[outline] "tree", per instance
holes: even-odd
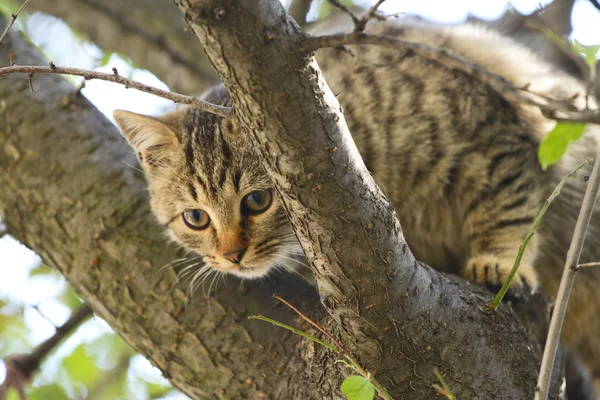
[[[175,279],[173,271],[157,282],[155,268],[176,258],[176,251],[165,244],[149,213],[141,175],[123,165],[122,160],[134,163],[116,131],[68,82],[56,76],[34,76],[35,93],[30,92],[28,80],[0,79],[3,101],[0,140],[7,156],[0,159],[0,208],[9,233],[31,248],[65,276],[77,293],[131,345],[158,366],[174,385],[193,398],[340,398],[339,385],[347,371],[334,365],[335,353],[291,335],[283,335],[271,325],[247,320],[248,315],[261,314],[293,326],[295,315],[276,304],[270,295],[276,291],[335,335],[366,370],[371,371],[394,397],[422,398],[434,395],[435,365],[459,398],[486,398],[492,393],[501,398],[529,398],[533,394],[545,331],[545,314],[531,312],[543,308],[546,300],[540,295],[512,307],[503,304],[495,313],[482,313],[480,306],[490,301],[491,294],[456,277],[444,276],[415,261],[400,234],[401,228],[392,209],[370,177],[363,164],[349,157],[349,135],[336,101],[322,81],[311,77],[306,67],[318,68],[300,45],[306,37],[278,2],[177,0],[178,5],[231,94],[238,121],[247,128],[257,152],[287,206],[291,220],[312,265],[319,291],[288,277],[274,283],[249,284],[242,295],[233,284],[207,301],[187,301],[181,289],[169,290]],[[14,58],[17,64],[44,64],[40,57],[14,33],[0,50],[0,59]],[[342,212],[344,223],[340,223],[340,206],[330,199],[342,198],[352,192],[354,210]],[[300,146],[295,134],[299,131],[313,140]],[[555,396],[561,383],[559,367],[551,391]],[[338,148],[333,156],[321,149]],[[271,101],[273,93],[280,96],[276,104]],[[276,142],[280,146],[267,148],[267,142]],[[367,271],[371,279],[361,279]]]

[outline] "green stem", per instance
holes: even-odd
[[[484,309],[494,310],[499,306],[508,290],[513,278],[517,271],[524,252],[529,241],[534,234],[545,213],[553,201],[559,194],[562,188],[569,178],[591,161],[592,160],[588,158],[570,173],[561,180],[555,189],[546,201],[520,246],[517,256],[510,273],[499,292],[495,297],[491,304],[487,305]]]
[[[432,386],[437,390],[443,394],[447,399],[452,400],[456,400],[456,398],[449,387],[446,383],[443,377],[435,367],[434,372],[434,373],[437,378],[442,385],[442,387],[439,387],[439,385],[433,384]]]
[[[335,353],[344,355],[343,352],[338,349],[332,345],[313,336],[305,332],[275,320],[265,317],[261,315],[254,316],[250,316],[247,318],[254,320],[259,320],[267,322],[285,329],[290,331],[298,335],[302,336],[311,340],[335,352]]]
[[[393,400],[391,396],[383,386],[368,372],[361,367],[356,360],[343,349],[337,347],[327,342],[321,340],[305,332],[275,320],[259,315],[254,316],[249,316],[248,319],[265,321],[290,331],[294,333],[309,339],[343,356],[361,376],[369,380],[374,387],[380,397],[386,400]]]

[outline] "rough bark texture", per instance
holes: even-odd
[[[237,281],[219,290],[218,296],[208,301],[198,297],[187,304],[180,288],[170,289],[175,279],[172,268],[162,275],[156,275],[157,268],[176,258],[175,251],[167,243],[150,214],[143,179],[139,173],[125,164],[135,165],[134,158],[114,126],[86,100],[76,96],[76,89],[63,78],[56,76],[36,76],[33,81],[36,92],[30,93],[27,77],[15,77],[0,80],[0,211],[9,233],[32,249],[63,274],[81,297],[135,349],[148,357],[178,387],[192,398],[203,399],[219,394],[224,398],[260,398],[261,391],[274,398],[272,388],[282,380],[294,388],[293,381],[307,369],[294,347],[300,342],[297,337],[284,334],[268,324],[246,320],[249,315],[261,313],[293,325],[295,317],[288,309],[276,307],[271,295],[281,285],[286,288],[281,293],[304,309],[316,301],[314,290],[298,281],[248,285],[240,292]],[[42,59],[14,33],[0,48],[0,60],[7,60],[10,52],[18,63],[41,63]]]
[[[458,382],[469,381],[473,365],[494,365],[487,376],[480,374],[462,388],[459,397],[475,398],[493,393],[502,398],[532,396],[537,368],[536,353],[514,315],[505,308],[494,314],[481,313],[479,307],[486,301],[484,296],[463,287],[416,263],[405,244],[395,212],[376,186],[361,160],[348,132],[338,103],[326,85],[313,58],[298,51],[297,43],[306,35],[288,15],[278,1],[246,2],[239,0],[176,0],[190,25],[204,46],[208,56],[231,94],[238,121],[249,135],[288,211],[295,231],[313,267],[322,303],[341,329],[346,344],[368,369],[375,370],[395,396],[426,396],[430,389],[432,366],[449,362],[443,372]],[[477,332],[463,330],[456,322],[467,319],[477,320]],[[398,354],[408,360],[420,359],[422,364],[397,368]],[[507,326],[516,335],[507,337]],[[505,346],[511,347],[511,351],[497,351]]]
[[[50,1],[33,1],[28,4],[27,11],[38,11],[61,18],[72,28],[86,37],[107,52],[117,52],[128,56],[138,66],[148,69],[164,82],[174,91],[186,94],[197,95],[216,81],[216,77],[200,46],[190,46],[194,39],[190,33],[180,13],[172,2],[163,0],[54,0]],[[22,2],[15,1],[16,8]]]
[[[270,295],[276,291],[336,333],[365,367],[374,372],[395,398],[433,398],[434,366],[440,370],[459,399],[532,398],[545,322],[541,297],[517,305],[518,314],[505,304],[495,313],[483,313],[479,307],[490,300],[490,294],[457,278],[449,278],[417,263],[408,250],[392,208],[371,179],[355,149],[334,96],[330,92],[310,55],[298,54],[294,43],[305,35],[276,1],[177,1],[231,93],[240,124],[245,127],[287,207],[293,223],[314,268],[324,313],[313,289],[293,279],[247,285],[239,292],[237,282],[221,288],[214,298],[186,300],[179,287],[169,290],[175,279],[173,270],[158,276],[156,270],[177,256],[167,244],[150,215],[142,176],[124,163],[134,164],[133,157],[113,126],[63,79],[55,76],[34,77],[35,94],[29,91],[26,77],[0,79],[0,213],[10,233],[42,256],[48,264],[60,270],[84,300],[138,351],[155,363],[173,383],[192,398],[256,398],[307,399],[340,398],[339,383],[348,371],[333,365],[335,355],[269,325],[247,319],[248,315],[260,313],[293,326],[295,317],[284,307],[276,307]],[[0,61],[12,54],[18,64],[40,64],[43,60],[13,33],[0,50]]]

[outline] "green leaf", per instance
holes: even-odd
[[[29,393],[27,399],[30,400],[58,400],[67,399],[68,397],[64,390],[60,385],[56,384],[46,385],[38,387],[33,388]]]
[[[65,367],[69,375],[72,382],[76,383],[80,383],[87,387],[91,386],[100,376],[101,372],[97,366],[94,359],[87,354],[83,344],[75,349],[72,354],[67,357],[63,360],[63,367]]]
[[[596,60],[596,55],[600,50],[600,45],[584,45],[575,39],[572,43],[572,46],[575,51],[583,55],[586,61],[591,68],[595,68]]]
[[[551,165],[557,162],[566,152],[570,144],[581,137],[585,129],[586,124],[562,122],[559,122],[552,131],[549,132],[543,139],[538,150],[538,159],[544,171]]]
[[[9,388],[7,394],[7,400],[19,400],[19,396],[17,390],[13,388]]]
[[[163,397],[173,390],[174,389],[170,386],[166,386],[159,383],[147,383],[147,388],[149,396],[154,399]]]
[[[346,396],[348,400],[373,400],[375,393],[375,389],[371,382],[365,378],[361,376],[356,375],[352,375],[344,380],[341,386],[342,393]]]
[[[98,66],[102,67],[108,65],[110,61],[110,60],[114,53],[112,52],[105,52],[102,58],[100,58],[98,62]]]
[[[38,267],[34,268],[30,271],[29,276],[32,277],[37,275],[41,275],[54,274],[58,276],[58,272],[51,268],[41,263]]]

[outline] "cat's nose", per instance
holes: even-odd
[[[222,254],[222,257],[228,260],[233,263],[238,264],[240,263],[247,249],[247,247],[242,247],[235,250],[225,253]]]

